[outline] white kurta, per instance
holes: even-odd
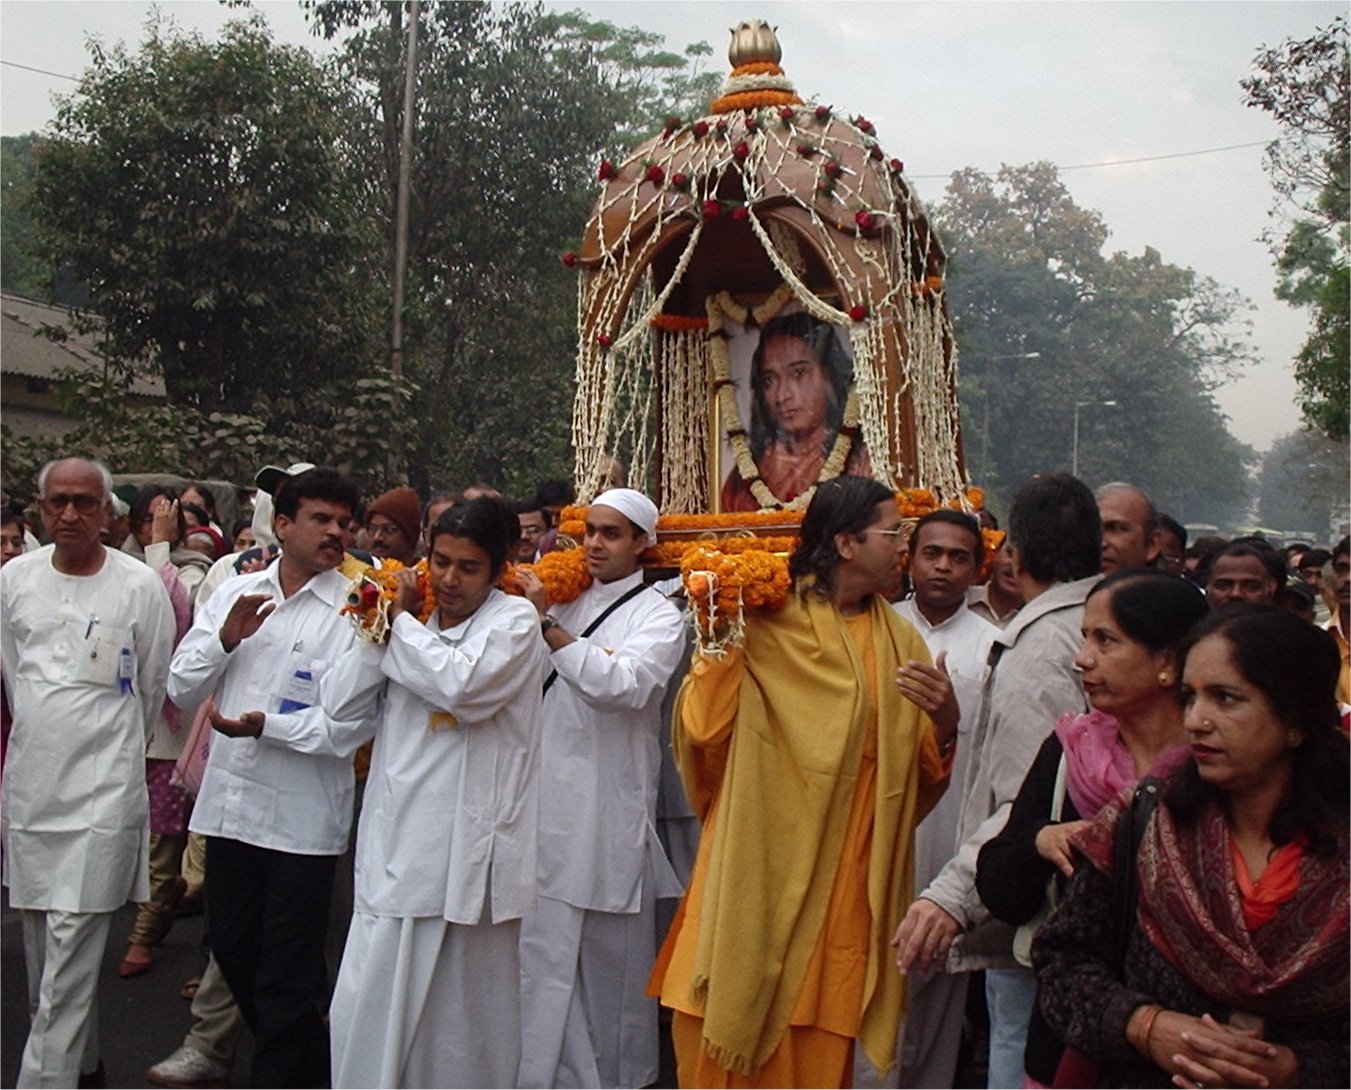
[[[545,697],[539,860],[541,909],[522,924],[523,1049],[519,1085],[643,1085],[657,1076],[657,1003],[644,995],[655,947],[655,900],[680,891],[654,827],[660,763],[662,699],[686,644],[680,612],[660,593],[646,588],[611,613],[592,634],[550,654],[558,676]],[[604,610],[643,580],[640,572],[609,584],[595,583],[576,600],[552,609],[566,631],[578,637]]]
[[[65,575],[52,567],[53,545],[16,558],[0,570],[0,646],[15,719],[5,766],[5,858],[12,907],[77,912],[111,912],[130,900],[147,900],[149,814],[145,778],[145,749],[148,727],[162,704],[174,632],[173,614],[160,578],[140,561],[106,548],[102,570],[90,576]]]
[[[236,718],[249,711],[265,712],[263,735],[257,739],[213,735],[207,768],[189,825],[192,832],[231,839],[263,848],[304,855],[339,855],[348,846],[354,790],[352,754],[375,729],[370,719],[340,720],[327,716],[319,705],[319,689],[334,660],[358,642],[352,622],[340,614],[349,580],[335,570],[319,573],[287,599],[281,593],[278,561],[263,571],[231,578],[211,595],[172,659],[168,695],[181,708],[195,706],[216,691],[223,716]],[[219,630],[235,599],[247,594],[270,594],[276,607],[257,632],[227,654],[220,641]]]
[[[520,1048],[518,918],[535,907],[541,693],[546,657],[536,611],[526,600],[495,591],[467,621],[443,632],[404,613],[396,619],[388,646],[360,645],[337,662],[322,686],[322,704],[338,720],[370,715],[377,694],[384,694],[356,843],[356,910],[331,1008],[334,1086],[489,1086],[514,1084]]]

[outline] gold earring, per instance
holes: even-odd
[[[1164,670],[1159,672],[1158,677],[1159,683],[1163,686],[1170,686],[1172,683],[1172,678],[1168,671]]]

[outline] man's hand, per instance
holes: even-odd
[[[258,711],[245,712],[239,719],[226,718],[220,714],[216,701],[213,697],[208,700],[206,709],[208,717],[213,729],[229,737],[238,738],[244,737],[255,738],[261,736],[265,721],[265,713]]]
[[[932,666],[913,659],[896,670],[896,684],[901,693],[928,714],[937,728],[939,745],[946,745],[955,735],[960,715],[960,711],[946,667],[946,651],[940,651]]]
[[[538,576],[533,570],[522,567],[517,567],[515,574],[524,596],[536,609],[542,619],[547,612],[549,603],[546,590]]]
[[[241,595],[232,605],[222,625],[219,635],[221,643],[227,653],[232,652],[241,641],[256,633],[275,608],[275,604],[268,604],[263,608],[266,603],[271,603],[271,596],[266,594]]]
[[[419,586],[418,573],[409,567],[395,573],[396,591],[389,608],[389,619],[391,624],[400,613],[407,612],[416,617],[420,610],[423,600],[423,594]]]
[[[960,923],[934,902],[920,898],[911,905],[892,939],[892,945],[897,947],[897,966],[903,975],[916,968],[922,971],[941,970],[945,968],[949,949],[953,941],[962,929]]]

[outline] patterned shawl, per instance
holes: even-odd
[[[1194,986],[1228,1008],[1256,1013],[1283,1021],[1334,1015],[1348,1010],[1351,901],[1351,865],[1345,838],[1332,859],[1307,853],[1301,863],[1299,888],[1255,934],[1245,924],[1226,817],[1217,806],[1206,807],[1193,827],[1179,826],[1166,804],[1161,802],[1143,838],[1137,862],[1140,877],[1138,919],[1148,939]],[[1107,875],[1112,873],[1113,833],[1117,819],[1129,807],[1130,793],[1124,791],[1076,841],[1094,866]]]

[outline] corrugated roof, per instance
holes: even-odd
[[[103,368],[103,356],[97,351],[94,335],[78,333],[71,329],[68,312],[64,309],[3,293],[0,297],[0,371],[32,378],[53,379],[59,370],[73,367],[88,370]],[[132,383],[130,393],[141,397],[164,398],[166,394],[162,378],[147,379],[138,377]],[[62,330],[65,339],[54,339],[43,332],[48,329]]]

